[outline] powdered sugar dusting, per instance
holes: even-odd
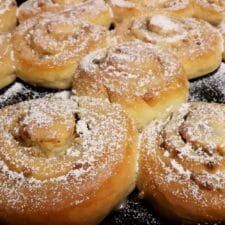
[[[54,95],[54,97],[57,97],[63,99],[69,99],[70,97],[70,93],[71,95],[70,91],[62,91],[60,92],[56,92]]]
[[[137,38],[148,42],[157,44],[166,48],[170,49],[180,58],[186,62],[188,58],[188,60],[193,60],[193,61],[202,55],[207,54],[208,51],[223,51],[223,42],[222,38],[220,34],[216,29],[206,22],[204,21],[197,20],[193,18],[173,18],[168,16],[157,15],[147,18],[149,19],[136,20],[131,27],[131,33]]]
[[[0,193],[1,201],[5,206],[4,210],[11,209],[21,213],[29,211],[30,212],[54,209],[58,210],[65,207],[65,204],[73,206],[87,200],[88,196],[82,193],[83,188],[95,192],[100,184],[110,175],[115,165],[122,162],[124,145],[128,136],[126,128],[126,118],[119,106],[115,105],[110,105],[107,101],[88,98],[63,99],[53,97],[24,102],[1,109],[1,135],[0,168],[1,172],[0,179],[2,180]],[[67,144],[55,150],[54,154],[45,155],[40,147],[25,144],[20,136],[20,124],[21,118],[25,118],[23,124],[35,123],[48,125],[55,116],[62,117],[70,121],[73,117],[76,124],[74,140],[67,147]],[[50,115],[43,115],[49,111]],[[59,122],[55,122],[54,127]],[[51,118],[52,113],[55,115]],[[95,185],[87,185],[91,183]]]
[[[164,15],[155,15],[150,18],[150,22],[152,25],[159,26],[163,29],[166,30],[173,30],[178,31],[180,28],[178,24],[173,21],[168,19],[169,18]]]
[[[16,60],[32,60],[33,65],[38,65],[43,64],[49,67],[58,66],[71,63],[76,64],[79,59],[88,51],[95,47],[98,43],[103,42],[107,35],[107,30],[100,26],[93,25],[83,22],[72,16],[68,16],[65,14],[46,13],[45,16],[27,21],[19,25],[14,35],[15,42],[19,37],[20,43],[14,43],[15,55]],[[20,54],[20,50],[25,49],[27,54]]]
[[[179,63],[174,56],[158,47],[138,41],[136,42],[130,42],[113,46],[110,48],[96,51],[86,56],[81,60],[79,69],[76,75],[74,84],[75,88],[75,92],[79,81],[79,77],[84,74],[94,80],[92,87],[101,85],[105,86],[108,91],[124,95],[128,98],[134,96],[142,96],[146,94],[153,96],[159,96],[161,91],[165,91],[170,82],[174,82],[177,78],[186,80]],[[178,84],[177,87],[178,87],[184,84]],[[159,85],[159,79],[160,81],[160,88]]]
[[[168,195],[172,194],[181,201],[191,201],[195,204],[205,209],[208,207],[218,207],[218,210],[223,210],[225,206],[225,202],[223,197],[219,196],[217,191],[225,189],[225,177],[223,169],[224,159],[224,147],[223,138],[225,119],[225,109],[224,105],[205,103],[186,103],[166,121],[156,121],[151,123],[143,133],[140,140],[141,156],[141,166],[144,171],[148,171],[149,176],[148,179],[151,179],[151,183],[156,183],[156,186],[162,191],[166,188]],[[171,188],[175,182],[177,189]],[[150,159],[151,166],[148,164]],[[152,187],[147,187],[151,189]]]
[[[12,96],[15,95],[23,90],[23,85],[20,83],[17,82],[15,83],[10,87],[12,88],[10,88],[1,96],[0,101],[1,102],[5,101]]]
[[[58,98],[65,99],[65,100],[70,98],[71,92],[67,90],[63,91],[59,91],[46,89],[36,89],[22,83],[18,81],[16,81],[16,82],[7,88],[3,90],[2,91],[0,98],[0,107],[1,107],[15,103],[22,102],[20,101],[31,99],[41,98],[45,96]]]
[[[207,77],[191,82],[190,87],[190,98],[189,96],[190,101],[199,101],[210,102],[225,103],[225,64],[223,63],[222,62],[218,70],[213,74]]]
[[[27,1],[26,1],[19,7],[18,14],[19,19],[21,22],[26,20],[35,16],[42,16],[44,12],[65,13],[66,13],[71,16],[72,15],[77,17],[75,18],[85,18],[85,21],[93,16],[110,13],[108,7],[104,1],[105,0],[97,0],[99,1],[94,0],[72,1],[66,3],[64,2],[49,0],[29,0]]]

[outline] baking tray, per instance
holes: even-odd
[[[110,213],[100,225],[166,225],[175,224],[174,222],[167,221],[162,218],[154,211],[152,206],[148,204],[143,200],[138,197],[138,191],[134,190],[123,203]],[[223,62],[220,67],[216,71],[201,78],[190,81],[190,92],[189,101],[201,101],[210,102],[225,103],[225,65]],[[65,95],[69,95],[71,93],[68,91],[60,91],[41,88],[31,86],[17,79],[14,83],[4,89],[0,90],[0,108],[9,105],[17,103],[25,100],[38,98],[43,97],[47,95],[56,95],[64,97]],[[22,1],[17,1],[19,5]],[[181,225],[178,222],[177,225]]]

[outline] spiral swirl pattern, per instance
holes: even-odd
[[[106,98],[113,102],[118,102],[123,105],[126,110],[140,127],[144,126],[149,120],[156,116],[155,113],[160,108],[166,108],[170,105],[171,109],[181,102],[186,100],[188,86],[186,77],[181,66],[175,57],[171,53],[164,51],[159,47],[141,42],[128,42],[126,43],[118,44],[107,49],[101,49],[89,54],[82,59],[79,67],[75,74],[73,85],[74,91],[79,95],[85,95]],[[174,98],[175,94],[177,99],[172,102],[171,103],[170,98]],[[167,100],[164,101],[164,96],[167,96]]]
[[[145,131],[141,139],[140,149],[141,153],[140,160],[139,188],[144,192],[144,196],[149,199],[153,199],[160,208],[169,215],[171,213],[174,217],[188,221],[196,222],[205,221],[224,221],[224,211],[225,207],[224,194],[225,187],[224,164],[224,136],[225,106],[211,103],[190,103],[185,104],[166,121],[153,122]]]
[[[108,30],[100,26],[94,25],[81,21],[74,17],[69,16],[65,14],[50,14],[45,15],[44,17],[28,20],[18,26],[16,30],[13,34],[13,44],[14,48],[17,73],[20,78],[32,84],[53,88],[67,88],[71,86],[72,76],[81,58],[90,51],[100,47],[106,47],[109,36]]]
[[[13,224],[39,224],[47,222],[50,224],[96,224],[133,189],[134,184],[136,157],[135,150],[136,146],[135,141],[136,132],[128,119],[119,106],[110,104],[106,101],[88,98],[70,99],[44,98],[45,99],[34,100],[3,108],[0,113],[1,120],[0,143],[0,180],[1,184],[0,195],[0,203],[1,217]]]
[[[146,42],[149,42],[170,50],[180,59],[183,65],[188,78],[193,78],[205,75],[213,71],[220,65],[222,56],[223,46],[223,41],[220,33],[213,27],[205,21],[199,20],[192,18],[176,18],[158,14],[150,17],[135,20],[130,26],[129,30],[128,35],[132,34],[133,36]]]

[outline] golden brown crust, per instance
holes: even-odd
[[[144,16],[156,14],[156,13],[167,14],[180,17],[181,16],[192,16],[194,12],[192,2],[188,0],[164,0],[160,1],[156,0],[107,0],[108,3],[112,9],[114,16],[114,17],[117,22],[121,22],[122,20],[127,19],[135,18],[138,16]]]
[[[13,56],[11,38],[11,34],[7,33],[0,33],[0,88],[2,88],[8,85],[14,81],[16,77],[14,72],[13,60]]]
[[[118,30],[118,34],[127,32],[127,36],[135,38],[158,45],[173,52],[180,60],[184,68],[188,78],[191,79],[205,75],[215,70],[221,63],[223,47],[223,41],[219,32],[213,27],[205,21],[192,18],[177,18],[159,14],[153,15],[155,16],[139,18],[131,22],[121,26]]]
[[[13,34],[13,44],[15,55],[16,70],[19,78],[32,84],[52,88],[57,88],[62,89],[71,87],[72,76],[79,62],[81,57],[88,53],[88,52],[97,48],[107,46],[109,37],[108,31],[104,27],[91,24],[81,21],[74,17],[66,14],[54,14],[48,13],[43,16],[26,21],[19,25]]]
[[[16,14],[17,7],[16,2],[15,0],[1,0],[0,3],[0,32],[7,32],[13,30],[13,29],[16,25],[17,21]]]
[[[150,44],[139,42],[127,42],[110,47],[106,49],[99,50],[89,54],[82,59],[79,67],[75,74],[73,84],[73,88],[76,94],[82,96],[92,96],[104,98],[108,98],[110,101],[120,103],[131,117],[133,118],[138,128],[142,128],[152,119],[159,116],[164,116],[179,105],[182,102],[186,100],[188,89],[188,85],[186,77],[181,66],[175,57],[170,53]]]
[[[225,2],[222,0],[193,0],[194,12],[194,16],[198,18],[203,19],[213,24],[214,25],[218,25],[224,18],[225,20]]]
[[[4,108],[0,111],[1,125],[0,177],[1,186],[0,193],[0,218],[12,224],[65,224],[69,225],[73,224],[84,225],[97,224],[121,201],[125,198],[134,187],[135,183],[136,157],[136,132],[130,121],[118,105],[113,105],[106,101],[98,99],[86,98],[67,99],[46,98],[25,102]]]
[[[38,0],[29,0],[25,2],[19,7],[18,13],[19,21],[22,22],[26,20],[35,16],[40,16],[44,12],[53,12],[55,13],[66,12],[71,15],[71,14],[78,18],[87,20],[95,24],[97,24],[109,27],[112,20],[110,10],[106,3],[102,0],[95,0],[73,1],[68,1]]]
[[[202,222],[214,222],[225,221],[225,214],[224,216],[225,204],[224,198],[225,190],[224,161],[224,138],[225,106],[211,103],[189,103],[181,106],[177,112],[173,113],[167,121],[155,121],[148,126],[141,137],[139,146],[140,150],[139,168],[138,187],[144,196],[149,200],[154,202],[156,207],[160,212],[168,217],[177,219],[191,223]]]

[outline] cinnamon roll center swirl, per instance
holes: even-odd
[[[158,143],[163,153],[161,154],[168,154],[187,169],[191,171],[195,171],[193,175],[195,181],[199,174],[219,171],[224,162],[224,135],[225,127],[222,121],[225,119],[225,111],[216,105],[213,109],[211,105],[196,104],[198,105],[194,105],[185,112],[185,107],[183,107],[182,111],[179,115],[175,114],[162,130],[159,138]],[[219,120],[216,118],[222,118]]]
[[[17,140],[19,139],[27,145],[25,146],[32,146],[37,148],[35,149],[39,149],[40,153],[39,155],[46,155],[44,156],[55,155],[65,153],[64,151],[70,147],[74,138],[75,133],[74,132],[75,123],[74,118],[72,114],[63,116],[64,115],[49,111],[48,109],[41,109],[35,110],[30,109],[26,114],[19,119],[18,124],[19,122],[18,133],[14,135]]]
[[[151,45],[139,43],[140,42],[134,43],[130,43],[118,45],[111,48],[98,50],[88,55],[81,61],[80,68],[88,74],[95,77],[96,81],[104,85],[108,90],[119,94],[122,93],[127,97],[145,95],[150,88],[152,91],[152,97],[156,94],[160,86],[166,86],[168,81],[171,77],[175,77],[174,72],[178,69],[178,65],[176,65],[175,61],[168,60],[169,56],[167,52],[162,51],[156,47]]]
[[[0,142],[2,143],[0,155],[0,158],[5,161],[8,167],[13,171],[19,173],[25,173],[25,176],[32,176],[36,179],[43,180],[59,176],[66,173],[72,169],[76,160],[82,155],[79,145],[81,135],[79,121],[77,118],[78,109],[75,103],[67,100],[67,104],[73,104],[70,106],[65,104],[60,100],[54,100],[41,101],[39,106],[35,101],[31,105],[27,104],[20,108],[16,114],[9,119],[9,117],[4,118],[9,120],[8,124],[4,125],[3,138]],[[62,109],[56,105],[61,104]],[[7,138],[8,142],[4,142],[5,138]],[[71,154],[67,154],[69,149]],[[76,155],[72,153],[76,151]],[[62,163],[65,166],[62,168]],[[48,161],[52,163],[47,164]]]
[[[160,35],[171,36],[178,34],[182,34],[185,30],[179,22],[174,20],[169,17],[162,15],[156,15],[146,20],[146,27],[148,31],[154,32]]]
[[[220,155],[224,155],[225,147],[225,127],[221,120],[215,118],[225,118],[225,110],[209,110],[206,106],[205,113],[199,118],[199,110],[204,110],[200,108],[202,107],[197,107],[192,109],[192,110],[187,116],[180,128],[180,133],[185,140],[190,143],[197,148],[201,148],[205,150],[209,153],[213,154],[217,151]]]
[[[183,19],[176,19],[176,18],[158,14],[148,18],[142,21],[137,21],[139,20],[134,21],[131,27],[131,32],[139,39],[152,43],[161,45],[161,46],[174,48],[174,50],[182,48],[185,49],[185,47],[189,48],[188,46],[192,45],[192,48],[189,50],[190,52],[196,50],[199,45],[204,44],[204,49],[208,45],[205,43],[201,29],[204,31],[205,27],[200,27],[200,23],[191,18]]]
[[[75,46],[79,46],[81,44],[82,38],[85,34],[85,32],[91,32],[87,24],[86,26],[82,23],[72,21],[71,18],[63,17],[63,20],[53,19],[45,19],[36,24],[27,31],[26,38],[28,45],[38,53],[48,55],[56,55],[64,51],[72,51]]]
[[[190,222],[192,224],[203,222],[215,222],[224,221],[224,211],[225,203],[224,199],[225,181],[224,168],[225,170],[224,147],[225,109],[224,105],[212,103],[198,102],[192,102],[183,105],[166,120],[155,121],[148,126],[141,136],[140,147],[140,170],[138,181],[138,188],[144,193],[144,197],[149,200],[153,199],[159,209],[165,210],[165,215],[177,219]]]

